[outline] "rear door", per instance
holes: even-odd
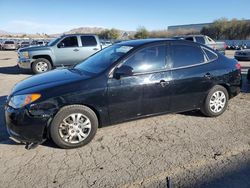
[[[184,43],[175,41],[171,43],[170,48],[170,60],[172,67],[172,77],[174,81],[172,86],[172,90],[173,94],[171,98],[171,111],[177,112],[180,111],[184,111],[194,109],[200,106],[203,102],[207,92],[209,91],[213,84],[212,79],[212,74],[214,66],[210,61],[208,61],[207,57],[202,48],[198,44]]]
[[[86,35],[81,35],[83,36],[80,36],[81,47],[79,49],[80,51],[79,62],[82,61],[95,53],[101,50],[101,48],[98,42],[97,37],[89,35],[90,36]]]
[[[71,65],[75,64],[79,62],[80,51],[79,44],[77,36],[68,36],[61,40],[53,49],[55,56],[56,60],[55,64],[58,66],[63,65]]]

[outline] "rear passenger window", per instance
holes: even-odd
[[[81,36],[82,47],[83,45],[85,47],[90,46],[96,46],[97,44],[96,38],[93,36]]]
[[[203,48],[203,49],[206,54],[209,61],[213,61],[213,60],[217,59],[217,54],[216,54],[213,52],[205,48]]]
[[[182,45],[177,44],[179,45],[172,45],[171,48],[171,59],[172,67],[175,68],[182,67],[199,64],[205,62],[205,56],[202,50],[199,46]]]
[[[204,37],[194,37],[196,38],[196,42],[203,44],[205,44],[205,40]]]
[[[129,58],[127,59],[123,65],[129,66],[133,69],[133,73],[141,73],[146,72],[157,71],[165,68],[166,62],[166,47],[165,45],[161,45],[159,46],[149,47],[143,48],[145,49],[140,50],[133,55]]]

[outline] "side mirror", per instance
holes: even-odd
[[[66,45],[62,42],[61,42],[57,45],[58,48],[62,48]]]
[[[129,66],[124,65],[119,68],[117,68],[114,72],[113,77],[117,79],[120,79],[120,77],[125,76],[129,76],[133,75],[133,68]]]

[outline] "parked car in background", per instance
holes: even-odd
[[[39,46],[45,46],[47,43],[44,41],[38,41],[36,45]]]
[[[181,36],[173,37],[177,39],[182,39],[191,41],[200,43],[206,45],[211,48],[218,51],[223,54],[225,55],[225,51],[227,47],[225,42],[215,42],[214,40],[207,36],[203,35],[188,35],[184,36]]]
[[[7,40],[3,42],[2,46],[2,50],[16,50],[18,48],[16,43],[14,42],[16,41],[11,40]]]
[[[18,141],[25,142],[28,148],[32,148],[50,137],[60,148],[71,148],[83,146],[91,141],[95,135],[98,127],[104,126],[134,119],[167,113],[188,111],[198,109],[206,116],[213,117],[221,115],[227,108],[229,99],[235,96],[240,92],[241,80],[241,73],[240,66],[235,59],[230,59],[208,47],[202,44],[183,40],[153,39],[135,40],[115,44],[93,55],[83,62],[71,68],[58,69],[42,74],[33,76],[16,84],[8,98],[5,109],[5,117],[8,131],[11,137]],[[60,46],[76,45],[76,39],[66,38],[77,36],[71,35],[52,42]],[[77,35],[79,40],[83,35]]]
[[[60,37],[55,39],[49,43],[45,46],[37,46],[20,49],[18,52],[18,67],[26,69],[30,69],[36,74],[46,72],[50,70],[55,67],[64,66],[71,66],[80,62],[97,52],[101,50],[101,45],[98,36],[94,35],[78,34],[71,34],[69,35],[64,35]]]
[[[29,47],[30,46],[30,42],[26,41],[24,41],[20,43],[20,48]]]
[[[243,49],[245,50],[240,50],[236,51],[234,56],[235,58],[236,59],[240,61],[250,61],[250,49]]]

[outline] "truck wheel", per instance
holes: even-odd
[[[218,85],[216,85],[210,90],[205,100],[203,107],[201,108],[201,112],[206,116],[211,117],[215,117],[221,115],[226,109],[228,104],[229,96],[226,88],[222,86]]]
[[[50,61],[44,58],[39,58],[35,60],[32,64],[32,69],[33,73],[38,74],[45,72],[46,72],[52,69],[52,67]]]
[[[50,128],[50,135],[55,144],[61,148],[69,149],[83,146],[89,143],[94,137],[96,133],[98,126],[98,119],[94,111],[93,111],[89,108],[85,106],[79,105],[68,105],[70,106],[63,107],[55,116],[52,121]]]

